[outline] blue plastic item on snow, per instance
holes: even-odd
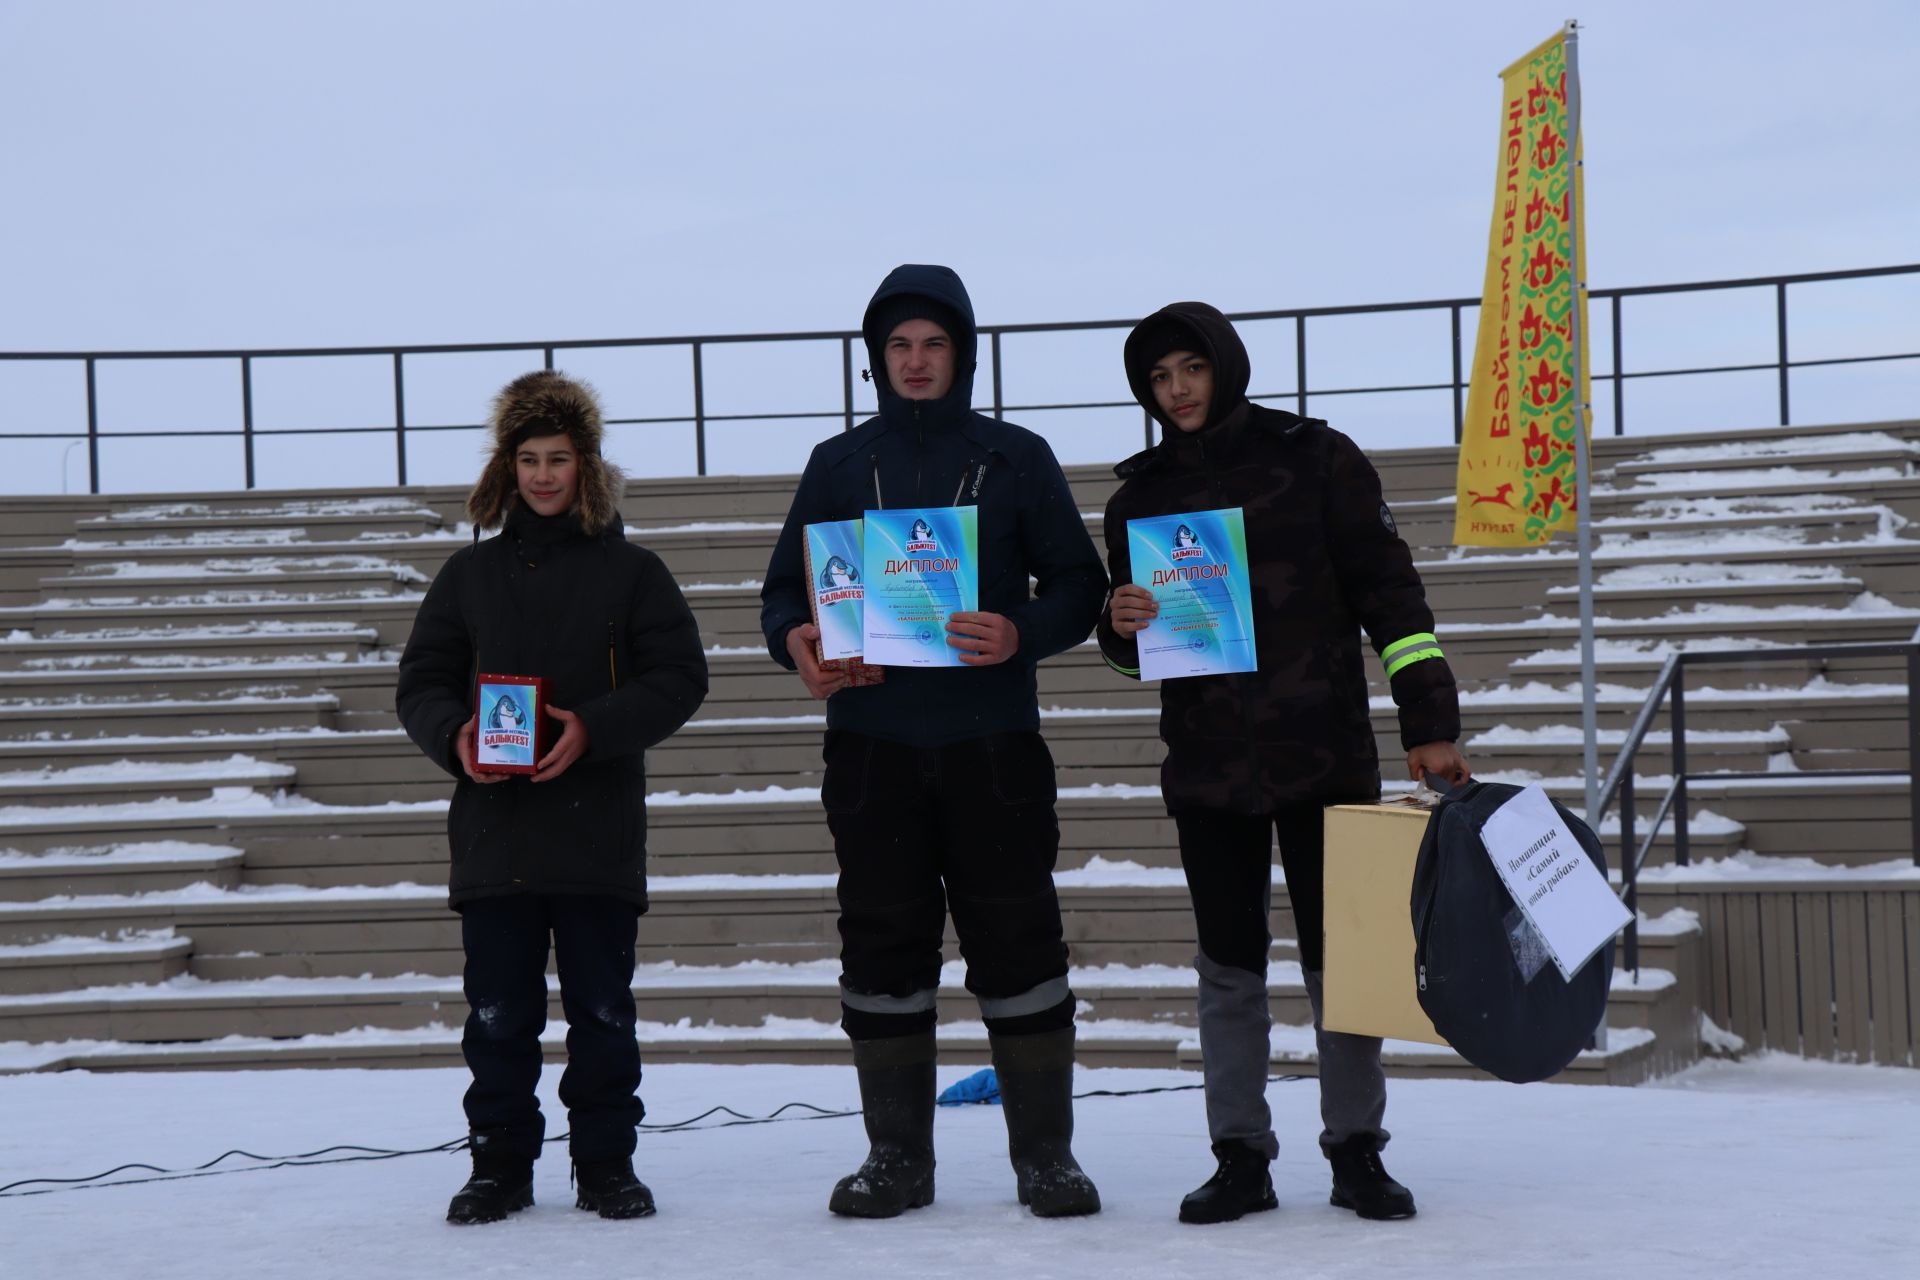
[[[937,1104],[943,1106],[978,1105],[982,1104],[997,1105],[1001,1102],[996,1073],[993,1068],[988,1066],[954,1083],[938,1095]]]

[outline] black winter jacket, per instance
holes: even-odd
[[[575,515],[542,518],[516,504],[499,535],[463,548],[448,559],[426,594],[399,665],[398,716],[414,742],[457,781],[449,815],[451,903],[518,893],[606,893],[646,907],[645,750],[666,738],[692,716],[707,692],[707,666],[695,620],[671,575],[655,553],[627,542],[619,521],[600,536],[585,535]],[[579,715],[589,734],[589,751],[563,775],[537,784],[522,776],[482,786],[465,777],[453,748],[454,733],[473,715],[474,677],[481,672],[545,677],[550,704]]]
[[[1136,334],[1171,314],[1202,342],[1215,369],[1214,410],[1203,429],[1188,435],[1164,420],[1166,439],[1114,468],[1124,483],[1107,504],[1104,532],[1114,582],[1131,582],[1128,519],[1231,507],[1244,509],[1258,671],[1244,674],[1173,679],[1161,682],[1161,735],[1168,748],[1161,781],[1167,808],[1266,813],[1292,803],[1364,802],[1379,796],[1379,767],[1359,635],[1362,627],[1389,666],[1409,659],[1390,676],[1405,748],[1459,737],[1456,684],[1433,636],[1434,620],[1406,543],[1399,537],[1372,464],[1352,441],[1323,422],[1247,402],[1248,359],[1226,317],[1204,304],[1183,303],[1148,318]],[[1137,640],[1119,637],[1104,613],[1097,632],[1108,665],[1138,678]],[[1157,418],[1161,416],[1145,379],[1134,377],[1135,395]]]
[[[794,667],[786,642],[791,629],[811,620],[803,550],[805,524],[860,518],[867,509],[978,504],[980,546],[980,609],[1008,616],[1018,630],[1019,648],[1011,660],[992,666],[929,669],[890,667],[883,685],[842,689],[827,700],[828,726],[896,742],[929,747],[1009,731],[1038,731],[1035,664],[1085,640],[1098,619],[1107,576],[1059,465],[1044,439],[1020,427],[970,411],[976,341],[971,303],[957,275],[945,267],[905,266],[890,273],[872,299],[863,328],[877,387],[880,415],[814,447],[764,577],[762,623],[770,654],[781,666]],[[896,395],[886,377],[883,346],[888,334],[875,332],[874,308],[901,293],[932,298],[960,314],[964,332],[953,333],[957,375],[951,391],[940,400],[912,401]]]

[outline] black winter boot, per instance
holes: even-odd
[[[472,1176],[451,1200],[446,1216],[449,1223],[468,1225],[500,1221],[510,1213],[533,1206],[532,1181],[533,1161],[509,1155],[474,1152]]]
[[[934,1202],[934,1171],[933,1132],[936,1090],[934,1033],[929,1031],[902,1037],[852,1042],[870,1151],[859,1170],[836,1183],[828,1203],[831,1213],[864,1218],[889,1218]]]
[[[1203,1185],[1182,1199],[1178,1219],[1185,1223],[1210,1224],[1237,1220],[1247,1214],[1277,1208],[1277,1200],[1272,1186],[1267,1155],[1243,1142],[1229,1140],[1211,1144],[1218,1163],[1217,1170]]]
[[[1040,1218],[1097,1214],[1101,1207],[1097,1189],[1073,1156],[1070,1145],[1073,1130],[1072,1087],[1075,1030],[1071,1027],[1053,1032],[1014,1036],[988,1034],[1009,1135],[1009,1153],[1016,1175],[1018,1200]]]
[[[575,1162],[576,1208],[597,1212],[600,1217],[608,1219],[628,1219],[654,1215],[656,1208],[652,1193],[634,1174],[630,1157],[616,1157],[607,1159]]]
[[[1386,1172],[1380,1158],[1380,1139],[1375,1135],[1362,1132],[1326,1149],[1325,1153],[1332,1166],[1333,1178],[1330,1204],[1352,1210],[1363,1219],[1386,1220],[1406,1218],[1416,1215],[1413,1194]]]

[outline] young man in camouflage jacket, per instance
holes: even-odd
[[[1326,423],[1251,403],[1247,351],[1224,314],[1208,305],[1177,302],[1147,318],[1128,336],[1124,358],[1133,393],[1164,428],[1164,441],[1115,467],[1123,483],[1106,508],[1104,526],[1113,591],[1097,632],[1108,665],[1138,679],[1138,637],[1159,613],[1151,592],[1132,584],[1127,522],[1133,518],[1237,507],[1244,513],[1258,670],[1252,673],[1171,679],[1162,684],[1163,797],[1175,824],[1198,927],[1199,1013],[1208,1119],[1218,1171],[1180,1205],[1183,1222],[1218,1222],[1277,1205],[1267,1167],[1278,1151],[1265,1096],[1270,1050],[1267,975],[1272,848],[1277,834],[1316,1031],[1324,1129],[1319,1142],[1333,1169],[1332,1202],[1368,1218],[1410,1217],[1414,1199],[1381,1166],[1385,1088],[1378,1039],[1321,1030],[1323,806],[1377,800],[1381,784],[1359,633],[1364,628],[1389,676],[1410,777],[1465,778],[1456,692],[1408,546],[1399,536],[1375,471],[1355,444]]]

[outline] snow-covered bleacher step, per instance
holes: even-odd
[[[1585,738],[1577,724],[1527,730],[1500,725],[1465,738],[1460,745],[1476,769],[1485,773],[1516,768],[1578,773]],[[1784,728],[1777,726],[1762,730],[1693,730],[1686,735],[1689,771],[1736,770],[1766,770],[1773,758],[1792,752],[1792,739]],[[1647,734],[1636,757],[1636,774],[1671,771],[1671,733],[1658,729]],[[1609,762],[1619,753],[1626,735],[1625,730],[1610,730],[1597,734],[1602,762]]]
[[[239,698],[320,698],[331,708],[352,713],[379,713],[388,725],[397,723],[391,713],[397,656],[391,649],[275,657],[166,653],[140,655],[116,665],[52,670],[0,671],[0,706],[41,707],[57,713],[60,708],[149,703],[180,707],[178,722],[156,731],[188,736],[226,731],[200,719]],[[157,730],[76,724],[51,736],[78,737],[114,732],[149,733]],[[0,715],[0,740],[19,736],[9,731]]]
[[[0,609],[0,626],[42,637],[111,633],[121,629],[176,629],[179,652],[195,652],[203,642],[193,633],[211,635],[228,628],[293,629],[339,625],[374,631],[377,643],[397,645],[405,641],[424,593],[418,591],[383,591],[355,601],[265,592],[251,599],[217,600],[186,597],[98,604],[82,601],[63,601]]]
[[[40,809],[108,803],[125,805],[165,798],[196,800],[210,798],[216,789],[240,787],[282,787],[291,784],[297,772],[293,766],[235,753],[219,760],[162,762],[124,760],[32,768],[0,768],[0,828],[12,816]]]
[[[147,564],[136,561],[90,562],[82,572],[54,575],[41,580],[48,600],[159,599],[182,595],[215,596],[219,593],[291,593],[311,598],[357,599],[405,588],[424,586],[424,575],[412,567],[369,556],[276,556],[247,560],[205,559],[195,564]]]
[[[1593,658],[1600,679],[1613,682],[1647,680],[1656,675],[1675,652],[1756,653],[1774,649],[1801,647],[1802,641],[1782,641],[1757,635],[1733,635],[1723,632],[1662,639],[1619,639],[1609,635],[1596,639]],[[1823,673],[1836,681],[1863,680],[1882,682],[1905,675],[1905,660],[1898,656],[1859,658],[1807,658],[1803,660],[1758,662],[1742,666],[1737,660],[1694,667],[1689,674],[1689,685],[1735,686],[1749,684],[1783,688]],[[1581,669],[1581,653],[1577,646],[1540,649],[1511,663],[1510,670],[1517,678],[1577,676]],[[1863,628],[1842,643],[1865,643],[1867,636]],[[1912,633],[1887,638],[1903,643]]]
[[[44,993],[57,1000],[70,991],[89,989],[121,991],[151,990],[157,984],[180,978],[186,973],[192,942],[167,928],[125,931],[111,938],[54,935],[26,943],[0,943],[0,989],[8,993],[0,1001],[29,1001]]]
[[[199,502],[152,504],[117,509],[105,516],[80,519],[75,524],[77,542],[94,545],[139,543],[148,538],[170,536],[177,530],[206,531],[215,539],[229,532],[271,531],[275,534],[337,536],[405,536],[438,531],[445,523],[438,511],[408,499],[318,499],[307,496],[245,506],[216,506]]]
[[[1814,465],[1838,473],[1853,470],[1904,469],[1908,475],[1920,464],[1920,443],[1883,431],[1845,431],[1823,434],[1771,433],[1742,440],[1696,444],[1664,445],[1615,464],[1612,471],[1620,479],[1673,471],[1705,472],[1749,469],[1775,461]]]
[[[379,642],[378,631],[346,621],[315,619],[298,623],[244,622],[194,626],[111,627],[30,635],[17,631],[0,637],[0,670],[53,671],[125,666],[154,658],[165,659],[177,655],[217,660],[248,659],[278,659],[312,663],[365,652]]]
[[[71,845],[29,850],[0,847],[0,901],[25,902],[64,896],[85,896],[104,892],[126,895],[182,889],[199,883],[234,889],[240,883],[245,855],[242,849],[230,845],[177,841],[135,841],[98,845]]]
[[[0,677],[0,738],[71,736],[79,737],[192,732],[228,733],[258,730],[290,730],[332,726],[341,708],[341,698],[331,693],[305,693],[253,682],[235,687],[231,676],[221,685],[193,695],[173,697],[136,691],[81,693],[56,687],[37,690]]]

